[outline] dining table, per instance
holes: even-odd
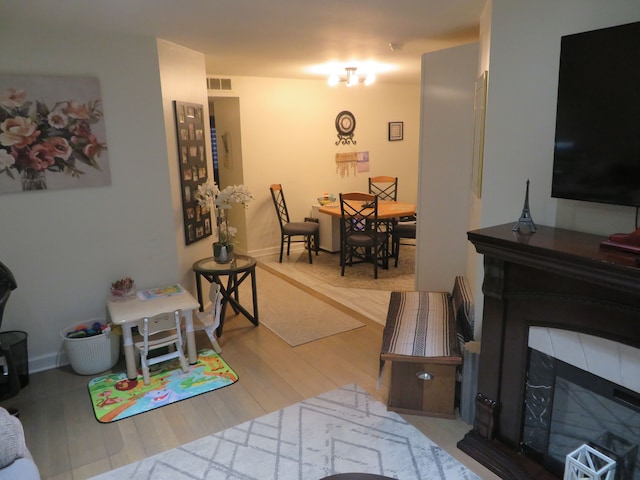
[[[410,217],[416,214],[416,205],[412,203],[387,200],[378,200],[378,220],[381,221],[397,219],[405,217]],[[329,215],[340,219],[341,215],[340,201],[336,201],[325,205],[319,208],[317,212]],[[388,268],[387,258],[385,257],[383,264],[383,268]],[[340,247],[342,250],[342,227],[340,230]]]
[[[408,217],[416,214],[416,204],[397,201],[384,201],[380,200],[378,203],[378,220],[387,220],[395,218]],[[326,214],[335,217],[341,217],[340,201],[336,201],[325,205],[319,208],[317,212]]]

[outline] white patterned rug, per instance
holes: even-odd
[[[93,480],[124,479],[172,479],[285,480],[316,480],[333,474],[350,472],[373,473],[403,480],[472,480],[481,479],[394,412],[388,412],[385,406],[356,385],[348,385],[168,451],[98,476]]]

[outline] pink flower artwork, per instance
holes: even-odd
[[[7,193],[34,190],[59,189],[111,185],[105,129],[99,83],[98,78],[80,77],[0,74],[0,193]]]

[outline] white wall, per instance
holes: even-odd
[[[628,232],[635,229],[634,208],[556,199],[551,198],[551,188],[558,72],[561,36],[640,20],[640,2],[627,0],[613,0],[606,2],[595,0],[548,0],[533,2],[525,0],[488,0],[481,18],[480,38],[481,48],[480,66],[489,70],[482,198],[473,200],[469,227],[474,228],[517,222],[522,210],[527,179],[531,180],[529,201],[532,218],[537,224],[571,229],[605,236],[615,232]],[[478,266],[474,295],[476,299],[476,334],[481,326],[482,297],[481,286],[483,275],[482,258],[474,253],[469,262]]]
[[[0,258],[14,273],[19,284],[7,303],[2,330],[27,330],[32,370],[54,363],[62,345],[58,332],[72,323],[105,316],[105,303],[110,282],[129,274],[143,287],[178,281],[192,283],[191,260],[209,254],[210,245],[204,241],[185,248],[176,187],[177,163],[171,101],[177,99],[207,104],[203,78],[191,78],[201,73],[201,55],[142,37],[106,37],[61,33],[24,31],[6,26],[0,32],[0,44],[12,46],[3,51],[3,72],[97,76],[101,82],[112,182],[108,187],[0,195]],[[244,181],[257,197],[247,212],[248,248],[254,254],[277,250],[279,243],[278,226],[267,186],[272,183],[283,183],[294,218],[307,215],[317,196],[326,191],[366,190],[368,174],[398,174],[401,200],[414,201],[417,197],[417,167],[420,99],[419,87],[377,84],[370,88],[328,90],[323,81],[234,78],[234,89],[239,97]],[[521,213],[526,178],[531,178],[530,208],[535,222],[604,234],[634,229],[634,209],[550,199],[559,46],[561,35],[640,20],[640,3],[634,0],[540,0],[493,0],[481,19],[481,46],[490,34],[489,54],[481,47],[482,69],[486,58],[490,59],[482,200],[474,205],[468,218],[479,226],[515,222]],[[348,149],[335,146],[334,118],[340,110],[350,110],[356,115],[356,150],[371,152],[371,172],[342,178],[335,172],[334,153]],[[405,121],[405,142],[387,142],[387,122]]]
[[[235,97],[209,98],[210,105],[214,105],[218,151],[218,165],[220,184],[220,188],[232,185],[244,184],[244,168],[242,151],[242,134],[240,118],[239,98]],[[247,225],[246,216],[248,210],[237,205],[228,212],[229,223],[238,230],[234,241],[234,251],[245,255],[248,251],[247,244],[248,231],[252,227]]]
[[[419,175],[420,181],[418,211],[416,286],[418,290],[441,291],[452,291],[455,275],[465,275],[467,268],[467,246],[466,233],[468,226],[474,119],[474,85],[477,77],[478,43],[473,43],[424,55],[422,61],[422,97],[420,163]]]
[[[177,166],[177,161],[169,157],[166,133],[176,131],[166,125],[169,93],[161,91],[158,47],[154,38],[85,36],[66,32],[60,34],[18,30],[5,26],[0,32],[0,42],[11,47],[3,51],[3,72],[11,73],[95,76],[100,80],[112,181],[109,187],[18,193],[0,196],[0,257],[16,276],[18,287],[9,297],[1,330],[22,330],[27,332],[30,363],[32,372],[65,362],[60,331],[65,327],[91,319],[106,319],[105,305],[111,282],[128,275],[135,279],[138,287],[145,288],[182,280],[188,261],[182,258],[176,225],[178,212],[172,193],[175,189],[175,172],[167,168],[168,162]],[[165,83],[162,88],[176,92]],[[163,105],[162,97],[164,93],[168,95]],[[204,89],[203,72],[200,78]]]
[[[399,177],[399,199],[415,203],[417,196],[418,141],[419,133],[419,86],[377,84],[367,87],[346,88],[343,84],[331,89],[324,81],[240,77],[232,78],[233,94],[239,97],[242,148],[243,182],[256,197],[246,211],[247,225],[247,248],[251,255],[279,252],[280,238],[278,222],[269,191],[269,184],[279,183],[283,185],[290,215],[293,220],[300,219],[311,214],[311,207],[323,192],[331,192],[337,197],[341,191],[368,191],[368,177],[375,175],[391,175]],[[341,176],[336,172],[335,153],[347,151],[370,151],[370,172]],[[335,118],[341,110],[350,110],[356,117],[355,146],[336,146]],[[387,131],[389,121],[404,121],[404,141],[389,142]],[[233,158],[237,162],[237,150]],[[234,138],[234,149],[238,139]]]
[[[551,190],[558,71],[561,36],[640,20],[640,2],[627,0],[615,0],[604,2],[597,0],[528,1],[524,0],[492,0],[490,64],[484,163],[485,179],[482,198],[482,226],[488,226],[517,221],[522,209],[526,179],[530,179],[530,209],[534,221],[539,224],[555,226],[604,235],[616,232],[628,232],[634,229],[635,209],[550,198]]]
[[[177,268],[173,275],[183,286],[195,294],[195,279],[191,266],[199,259],[212,255],[211,245],[212,241],[210,237],[186,246],[184,232],[181,183],[173,101],[179,101],[198,104],[204,107],[204,117],[206,145],[210,145],[210,135],[207,91],[204,79],[206,75],[204,55],[203,54],[163,40],[157,40],[158,48],[159,69],[162,92],[162,104],[166,137],[165,168],[170,177],[170,184],[165,194],[170,195],[172,222],[163,226],[168,231],[173,231],[175,246],[177,254]],[[207,147],[206,155],[207,167],[212,180],[213,174],[210,151]],[[208,286],[203,285],[203,298],[208,298]]]

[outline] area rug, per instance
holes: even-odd
[[[168,451],[95,477],[95,480],[124,479],[160,479],[295,480],[312,480],[339,473],[356,472],[378,474],[404,480],[480,480],[480,478],[398,415],[387,411],[386,407],[356,385],[348,385]]]
[[[301,289],[294,286],[277,276],[264,269],[257,269],[257,274],[259,289],[260,323],[292,346],[297,346],[326,337],[362,327],[363,323]],[[291,290],[295,290],[295,298],[291,294]]]
[[[190,366],[187,373],[182,372],[178,359],[162,362],[150,368],[150,385],[144,385],[141,373],[136,380],[128,380],[126,372],[109,374],[97,377],[89,381],[88,388],[96,419],[103,424],[123,419],[233,384],[238,380],[238,376],[214,350],[203,350],[198,352],[198,362]]]
[[[369,263],[363,263],[346,266],[344,276],[341,275],[340,257],[338,253],[332,254],[325,252],[320,252],[319,256],[314,256],[312,265],[308,263],[308,258],[300,255],[294,267],[307,274],[315,277],[328,284],[338,287],[392,291],[409,291],[414,289],[415,269],[415,247],[402,245],[398,268],[394,266],[394,259],[389,259],[390,264],[388,269],[378,268],[378,278],[374,280],[373,271],[373,265]]]

